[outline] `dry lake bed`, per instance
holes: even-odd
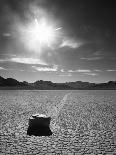
[[[0,151],[0,155],[56,155],[116,155],[116,90],[89,90],[67,91],[51,91],[13,90],[0,90],[0,114],[1,118],[0,131],[0,144],[1,142]],[[28,121],[30,116],[36,113],[45,114],[51,116],[51,120],[50,127],[53,133],[52,135],[48,137],[44,136],[40,137],[36,136],[27,136]]]

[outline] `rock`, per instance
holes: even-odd
[[[27,135],[32,136],[30,135],[41,136],[48,136],[52,135],[52,133],[49,127],[50,123],[51,117],[47,117],[46,115],[40,114],[34,114],[36,115],[32,115],[29,119],[29,126],[27,131]]]

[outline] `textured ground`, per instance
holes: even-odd
[[[8,155],[12,154],[19,155],[37,155],[35,154],[44,155],[42,154],[51,155],[87,155],[116,155],[116,96],[116,91],[110,93],[110,91],[106,93],[96,93],[91,91],[91,93],[80,92],[54,91],[5,91],[0,91],[1,121],[0,136],[1,146],[0,155]],[[44,137],[27,136],[26,134],[28,126],[28,120],[31,115],[36,113],[44,113],[51,116],[52,118],[50,127],[53,133],[53,135],[49,137]]]

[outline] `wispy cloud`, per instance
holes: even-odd
[[[18,63],[29,64],[34,64],[47,65],[43,60],[35,58],[26,58],[17,57],[9,59],[10,61]]]
[[[93,71],[98,72],[102,72],[102,70],[96,69]]]
[[[66,76],[71,77],[73,75],[70,73],[66,74],[68,73],[64,74],[60,74],[57,76],[63,76],[61,77]]]
[[[45,65],[49,65],[41,59],[35,58],[19,57],[16,57],[14,54],[15,57],[10,58],[6,58],[0,59],[1,64],[3,62],[13,62],[25,64],[36,64]],[[13,55],[12,54],[12,56],[13,56]]]
[[[107,70],[105,71],[112,72],[116,72],[116,69],[111,69],[113,70]]]
[[[58,70],[58,66],[54,65],[53,67],[42,67],[32,66],[32,68],[33,68],[37,71],[43,72],[41,71],[46,72],[56,72]]]
[[[13,54],[9,54],[8,53],[4,54],[0,54],[2,56],[8,56],[13,57],[11,56],[15,57],[17,55]]]
[[[79,59],[90,61],[99,60],[104,58],[102,57],[83,57]]]
[[[87,72],[87,73],[91,72],[91,70],[87,70],[79,69],[77,70],[68,70],[68,72],[72,73],[79,72],[83,73]]]
[[[103,49],[99,50],[94,53],[95,56],[99,56],[104,55],[103,53]]]
[[[91,70],[86,70],[85,70],[80,69],[76,71],[80,72],[91,72]]]
[[[92,76],[97,76],[99,74],[93,73],[84,73],[84,74]]]
[[[6,32],[2,34],[4,37],[10,37],[11,35],[11,33]]]
[[[4,62],[8,60],[5,59],[0,59],[0,62]]]
[[[69,73],[80,73],[93,76],[99,75],[93,72],[92,71],[92,70],[87,69],[89,70],[83,69],[80,69],[76,70],[68,70]],[[97,69],[96,71],[98,71]]]
[[[62,72],[65,72],[64,69],[59,70]]]
[[[77,48],[81,46],[83,44],[80,42],[76,41],[72,39],[64,39],[60,45],[60,47],[67,47],[65,46],[72,48]]]
[[[0,70],[5,70],[5,68],[1,67],[0,66]]]

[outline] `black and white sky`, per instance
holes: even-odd
[[[115,0],[48,0],[0,0],[0,76],[6,77],[11,77],[16,79],[20,81],[24,81],[33,82],[37,80],[44,80],[56,82],[80,81],[99,82],[105,82],[113,80],[116,80],[116,9]],[[35,35],[37,38],[37,34],[31,36],[31,38],[29,34],[30,30],[34,31],[34,24],[35,20],[41,21],[41,19],[45,21],[47,27],[52,27],[56,30],[55,35],[54,42],[49,45],[44,43],[41,45],[36,42]]]

